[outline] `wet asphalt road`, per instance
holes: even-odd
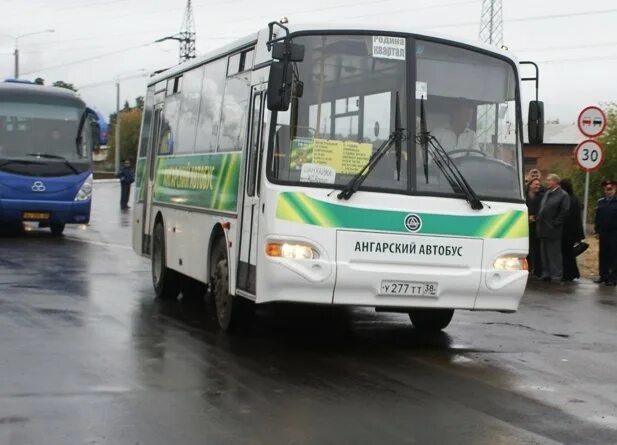
[[[355,309],[341,314],[314,308],[275,307],[259,311],[255,326],[248,332],[234,337],[218,332],[212,310],[195,300],[164,303],[153,300],[149,263],[130,250],[130,214],[118,211],[116,184],[96,184],[92,225],[85,229],[69,228],[64,239],[54,239],[43,229],[16,236],[0,235],[0,445],[61,444],[450,444],[612,444],[617,443],[617,291],[587,283],[560,287],[531,282],[518,314],[458,312],[445,334],[432,337],[417,335],[406,316]]]

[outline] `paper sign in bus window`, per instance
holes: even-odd
[[[405,38],[388,36],[373,36],[372,49],[372,53],[373,57],[378,58],[397,60],[406,60],[406,43]]]
[[[306,163],[302,165],[300,176],[300,181],[303,182],[318,183],[331,184],[335,183],[336,173],[335,169],[329,166],[311,163]]]
[[[428,86],[427,82],[416,81],[416,88],[415,97],[418,101],[422,99],[427,100],[428,98]]]
[[[327,166],[331,167],[338,174],[352,175],[358,172],[368,161],[372,153],[372,145],[369,143],[359,143],[352,141],[348,141],[321,139],[296,138],[292,141],[290,159],[290,169],[295,170],[302,170],[305,163]]]
[[[291,142],[290,161],[290,170],[300,170],[305,163],[311,163],[313,158],[313,139],[309,138],[304,138],[301,137],[293,139]]]

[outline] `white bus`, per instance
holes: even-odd
[[[383,311],[406,312],[416,328],[433,332],[447,327],[455,309],[516,312],[527,282],[528,220],[523,192],[522,157],[521,79],[517,61],[508,53],[489,47],[388,28],[287,27],[273,21],[269,27],[225,47],[154,76],[148,85],[138,156],[132,244],[137,253],[151,257],[153,283],[157,297],[169,299],[206,289],[214,296],[218,321],[225,331],[242,327],[255,304],[278,302],[368,306]],[[530,135],[533,141],[542,139],[542,103],[536,97],[530,104]]]

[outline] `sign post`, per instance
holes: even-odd
[[[598,142],[592,139],[587,139],[579,144],[575,149],[575,155],[576,161],[580,168],[586,172],[585,179],[584,199],[583,222],[583,227],[586,234],[587,220],[589,189],[590,173],[600,168],[604,160],[604,153],[602,145]],[[607,121],[605,113],[598,106],[590,106],[583,109],[579,115],[577,123],[581,133],[589,138],[594,138],[600,136],[604,131],[606,127]]]

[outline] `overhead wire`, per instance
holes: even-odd
[[[550,14],[538,16],[531,16],[508,19],[504,19],[504,23],[512,23],[553,19],[557,19],[593,15],[597,15],[617,13],[617,8],[612,8],[608,9],[591,11],[583,11],[567,13],[554,14]],[[468,22],[462,22],[437,25],[430,25],[424,26],[420,29],[434,29],[454,27],[473,26],[478,26],[478,21],[470,21]]]

